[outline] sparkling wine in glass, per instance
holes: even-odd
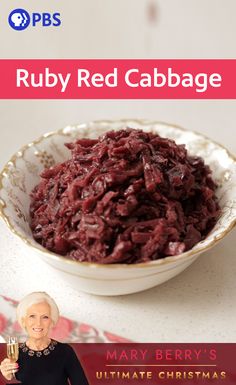
[[[7,346],[7,356],[11,361],[13,363],[17,362],[19,355],[19,346],[17,337],[10,336],[8,339]],[[16,370],[13,369],[12,372],[14,378],[15,378],[15,374]]]

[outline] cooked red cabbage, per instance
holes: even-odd
[[[49,250],[74,260],[92,262],[103,264],[122,263],[137,263],[150,261],[179,254],[190,249],[207,235],[214,225],[219,214],[219,206],[215,195],[216,185],[212,179],[210,169],[201,158],[188,155],[184,145],[178,145],[172,140],[139,130],[127,128],[119,131],[111,131],[96,139],[80,139],[73,143],[65,144],[72,152],[71,159],[41,172],[41,182],[32,190],[30,210],[32,231],[35,240]]]

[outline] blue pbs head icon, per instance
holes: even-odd
[[[18,31],[24,30],[25,29],[29,26],[30,22],[30,17],[29,13],[26,10],[19,8],[14,10],[9,14],[8,21],[10,26],[14,29]]]

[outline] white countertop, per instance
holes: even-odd
[[[17,299],[34,290],[43,290],[49,292],[57,301],[61,310],[64,315],[137,341],[154,342],[191,342],[195,341],[214,342],[236,342],[236,329],[235,325],[236,313],[236,270],[235,231],[213,249],[205,253],[183,273],[162,285],[142,293],[120,297],[98,297],[78,292],[60,277],[55,270],[39,259],[26,252],[20,241],[13,236],[4,223],[0,220],[0,293]],[[236,101],[91,101],[0,101],[1,126],[0,141],[0,165],[2,166],[19,147],[47,131],[58,129],[67,124],[101,118],[130,117],[143,117],[176,123],[191,129],[200,131],[227,146],[232,152],[236,153],[235,129],[236,115]]]
[[[235,318],[236,314],[235,300],[236,290],[236,257],[233,245],[236,233],[234,232],[213,250],[204,254],[187,270],[175,278],[157,287],[141,293],[119,297],[98,297],[78,292],[72,288],[58,276],[57,272],[40,260],[25,253],[20,241],[16,240],[1,222],[0,227],[0,235],[1,253],[0,260],[1,280],[0,289],[2,294],[18,299],[31,291],[44,290],[55,298],[63,315],[95,326],[136,341],[147,342],[236,342]]]

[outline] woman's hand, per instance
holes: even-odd
[[[13,376],[13,369],[15,373],[16,372],[17,372],[19,367],[18,363],[12,363],[10,359],[6,358],[1,362],[0,366],[0,370],[3,376],[8,380],[12,380]]]

